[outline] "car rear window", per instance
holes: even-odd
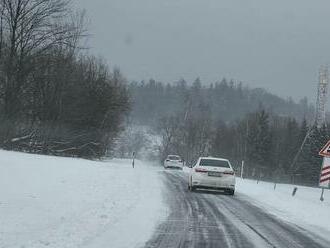
[[[178,156],[168,156],[168,159],[171,160],[179,160],[182,159]]]
[[[217,167],[230,168],[230,166],[228,162],[228,161],[223,160],[207,159],[201,159],[199,164],[200,166],[204,166]]]

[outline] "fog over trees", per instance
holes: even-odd
[[[147,80],[151,78],[165,82],[173,82],[183,77],[191,83],[196,77],[200,77],[204,83],[215,81],[223,77],[232,78],[243,81],[253,87],[262,87],[280,96],[293,97],[296,101],[305,96],[312,100],[316,97],[315,90],[318,74],[318,69],[321,64],[329,64],[330,52],[327,45],[330,38],[330,33],[324,30],[328,30],[330,2],[326,0],[311,1],[307,0],[279,0],[275,1],[255,0],[238,0],[232,1],[218,0],[101,0],[74,0],[78,8],[86,8],[91,18],[92,32],[91,47],[96,54],[100,54],[113,64],[120,67],[129,80]]]
[[[317,181],[321,159],[316,153],[330,136],[329,129],[325,126],[320,129],[314,127],[314,107],[305,97],[297,103],[290,98],[284,99],[261,88],[250,88],[242,82],[225,79],[213,82],[203,82],[198,78],[192,82],[187,82],[183,79],[176,82],[160,82],[153,80],[138,82],[128,82],[118,69],[111,71],[105,61],[92,55],[81,45],[87,34],[85,13],[76,11],[71,8],[71,1],[61,0],[0,0],[0,148],[4,149],[64,156],[75,156],[87,158],[101,158],[107,155],[128,157],[146,147],[154,153],[148,157],[161,162],[169,153],[182,155],[187,164],[192,164],[198,156],[205,156],[209,155],[230,158],[237,171],[244,159],[246,167],[246,176],[251,177],[315,185]],[[148,129],[153,131],[153,135],[161,139],[160,144],[155,151],[152,138],[146,136]],[[300,146],[307,135],[305,147]],[[143,126],[144,130],[139,130],[136,126]]]
[[[143,124],[157,121],[160,118],[169,114],[174,113],[182,112],[184,108],[195,108],[197,106],[202,106],[212,113],[212,119],[227,122],[235,121],[250,112],[256,110],[260,107],[265,108],[268,112],[275,113],[281,116],[291,116],[301,120],[305,118],[309,120],[313,119],[313,106],[308,102],[307,98],[303,98],[298,104],[291,99],[284,99],[268,92],[261,88],[249,88],[241,82],[236,82],[232,80],[223,79],[217,82],[203,82],[198,78],[191,83],[181,80],[172,84],[164,83],[153,80],[130,83],[129,88],[131,93],[133,106],[132,111],[132,116],[138,123]]]
[[[304,98],[298,104],[290,99],[285,100],[262,89],[253,89],[245,86],[240,82],[225,79],[208,85],[197,79],[190,84],[183,80],[173,84],[166,84],[152,80],[148,82],[131,83],[129,87],[132,100],[132,110],[131,115],[137,124],[150,126],[157,130],[162,137],[162,143],[159,148],[161,161],[168,154],[179,154],[184,158],[187,164],[193,164],[199,156],[215,156],[229,158],[238,172],[243,159],[245,162],[245,176],[285,182],[291,182],[314,185],[318,182],[320,159],[318,151],[326,141],[330,134],[327,128],[318,129],[314,127],[314,107]],[[311,133],[300,155],[296,157],[308,132]]]

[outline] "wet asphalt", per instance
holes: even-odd
[[[216,192],[198,191],[192,192],[188,191],[187,176],[182,171],[172,170],[166,170],[161,174],[165,184],[165,190],[164,194],[170,211],[168,217],[156,229],[152,238],[146,243],[144,247],[149,248],[157,247],[158,248],[179,248],[183,247],[192,248],[252,248],[256,247],[265,248],[269,247],[278,248],[329,248],[330,244],[320,237],[294,224],[283,221],[259,208],[250,203],[249,198],[243,195],[237,194],[233,196],[226,195],[221,192]]]

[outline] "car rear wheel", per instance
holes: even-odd
[[[191,185],[191,184],[188,183],[188,189],[189,191],[193,191],[197,188],[196,187]]]
[[[196,187],[194,186],[188,186],[189,191],[193,192],[194,190],[195,192]]]
[[[226,189],[226,193],[229,195],[234,195],[235,191],[236,190],[231,189],[228,189],[227,191]]]

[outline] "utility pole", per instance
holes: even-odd
[[[317,98],[316,108],[315,125],[319,128],[326,124],[326,112],[325,105],[326,107],[328,89],[329,79],[329,75],[327,66],[321,66],[319,73],[319,80]]]
[[[328,66],[324,65],[320,67],[319,74],[319,81],[317,91],[316,113],[315,116],[314,124],[318,129],[322,127],[324,125],[326,125],[326,104],[328,96],[328,91],[329,77]],[[313,129],[312,125],[307,132],[307,133],[290,167],[292,169],[294,169],[297,161],[302,151],[305,144],[310,136]]]

